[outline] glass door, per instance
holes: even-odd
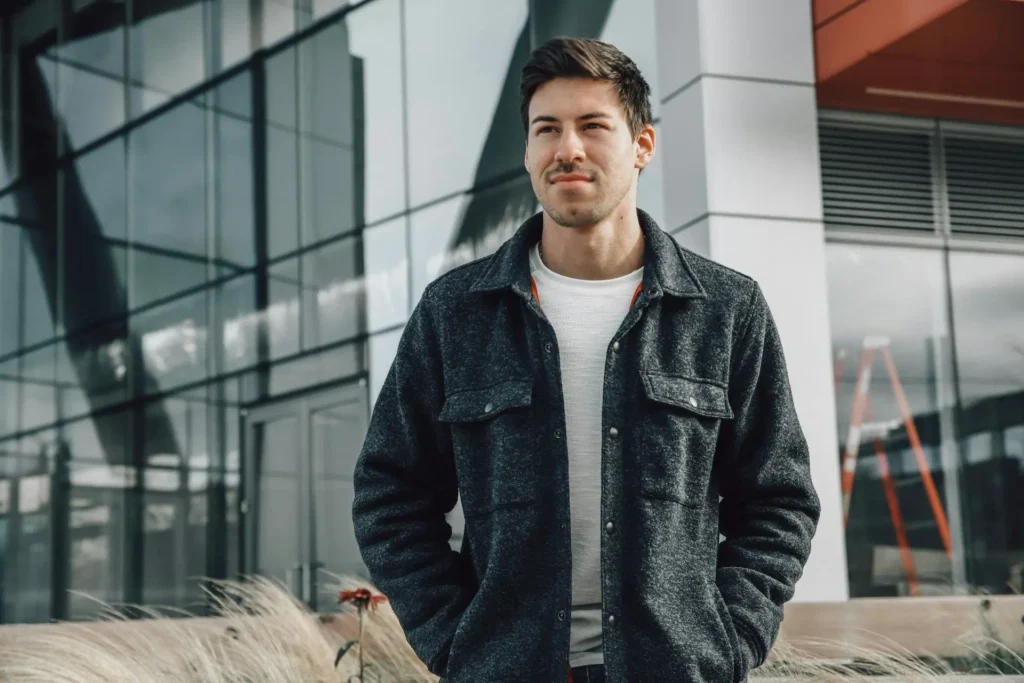
[[[244,572],[275,578],[316,611],[323,582],[322,570],[368,577],[355,541],[351,515],[353,492],[352,473],[365,436],[369,414],[368,395],[365,380],[252,409],[245,415],[246,455],[245,470],[247,495],[242,508],[246,518]]]

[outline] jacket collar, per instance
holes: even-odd
[[[682,250],[670,236],[666,234],[646,212],[637,209],[638,219],[645,236],[645,252],[643,286],[641,298],[649,301],[661,297],[662,293],[681,298],[706,298],[707,294],[694,273]],[[540,238],[543,224],[543,213],[537,213],[522,224],[516,232],[492,257],[487,268],[471,289],[472,292],[488,292],[510,289],[527,299],[531,297],[529,251]]]

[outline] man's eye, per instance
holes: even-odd
[[[603,127],[600,124],[596,123],[588,123],[585,128],[589,128],[600,129]]]
[[[546,126],[539,129],[537,130],[538,134],[540,134],[553,131],[555,129],[554,128],[550,126]]]

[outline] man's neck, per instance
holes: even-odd
[[[645,240],[635,208],[616,212],[603,221],[592,226],[569,228],[556,224],[545,212],[543,216],[543,227],[540,245],[541,258],[547,268],[558,274],[576,279],[593,280],[613,279],[633,272],[643,265]]]

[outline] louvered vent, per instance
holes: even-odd
[[[951,229],[953,233],[1024,237],[1024,142],[1009,140],[982,140],[947,136],[944,140],[945,161]]]
[[[832,229],[894,229],[935,232],[931,155],[931,134],[911,131],[869,130],[828,122],[820,122],[819,130],[825,226]]]

